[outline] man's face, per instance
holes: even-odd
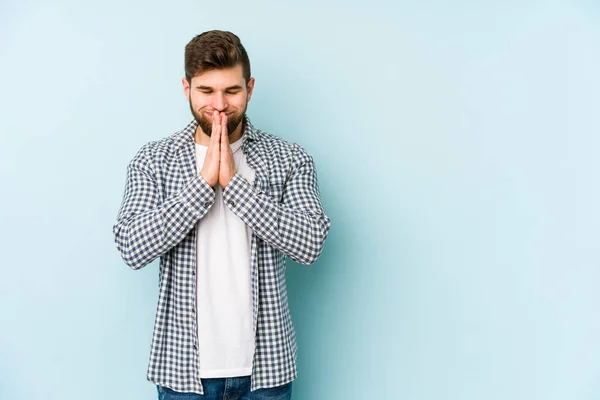
[[[212,133],[213,111],[226,112],[228,119],[228,132],[230,136],[243,120],[254,86],[254,78],[250,78],[247,86],[243,75],[242,66],[240,64],[231,68],[210,70],[192,78],[190,84],[184,77],[182,81],[184,90],[189,102],[191,111],[203,132],[210,137]]]

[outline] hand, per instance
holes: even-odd
[[[233,153],[229,144],[227,125],[227,117],[225,113],[221,113],[221,118],[220,150],[220,159],[219,178],[218,178],[220,186],[224,189],[236,173],[237,172],[234,160]]]
[[[213,111],[213,118],[212,131],[208,148],[202,169],[200,173],[206,182],[213,188],[219,180],[220,152],[220,138],[222,130],[221,126],[222,124],[220,115],[217,111]]]

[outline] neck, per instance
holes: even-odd
[[[241,121],[235,129],[229,136],[229,142],[232,143],[233,143],[239,140],[241,137],[243,133],[243,121]]]

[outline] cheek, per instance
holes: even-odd
[[[201,96],[195,95],[192,93],[190,97],[192,106],[196,109],[204,108],[206,106],[205,101]]]
[[[233,106],[234,104],[237,109],[243,109],[246,105],[247,101],[247,97],[245,96],[239,96],[241,97],[236,97],[232,102]]]

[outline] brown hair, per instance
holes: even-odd
[[[236,65],[241,64],[246,83],[248,83],[251,75],[248,55],[239,38],[233,33],[227,31],[211,30],[198,35],[191,40],[185,47],[185,77],[189,83],[194,76],[210,70],[235,67]]]

